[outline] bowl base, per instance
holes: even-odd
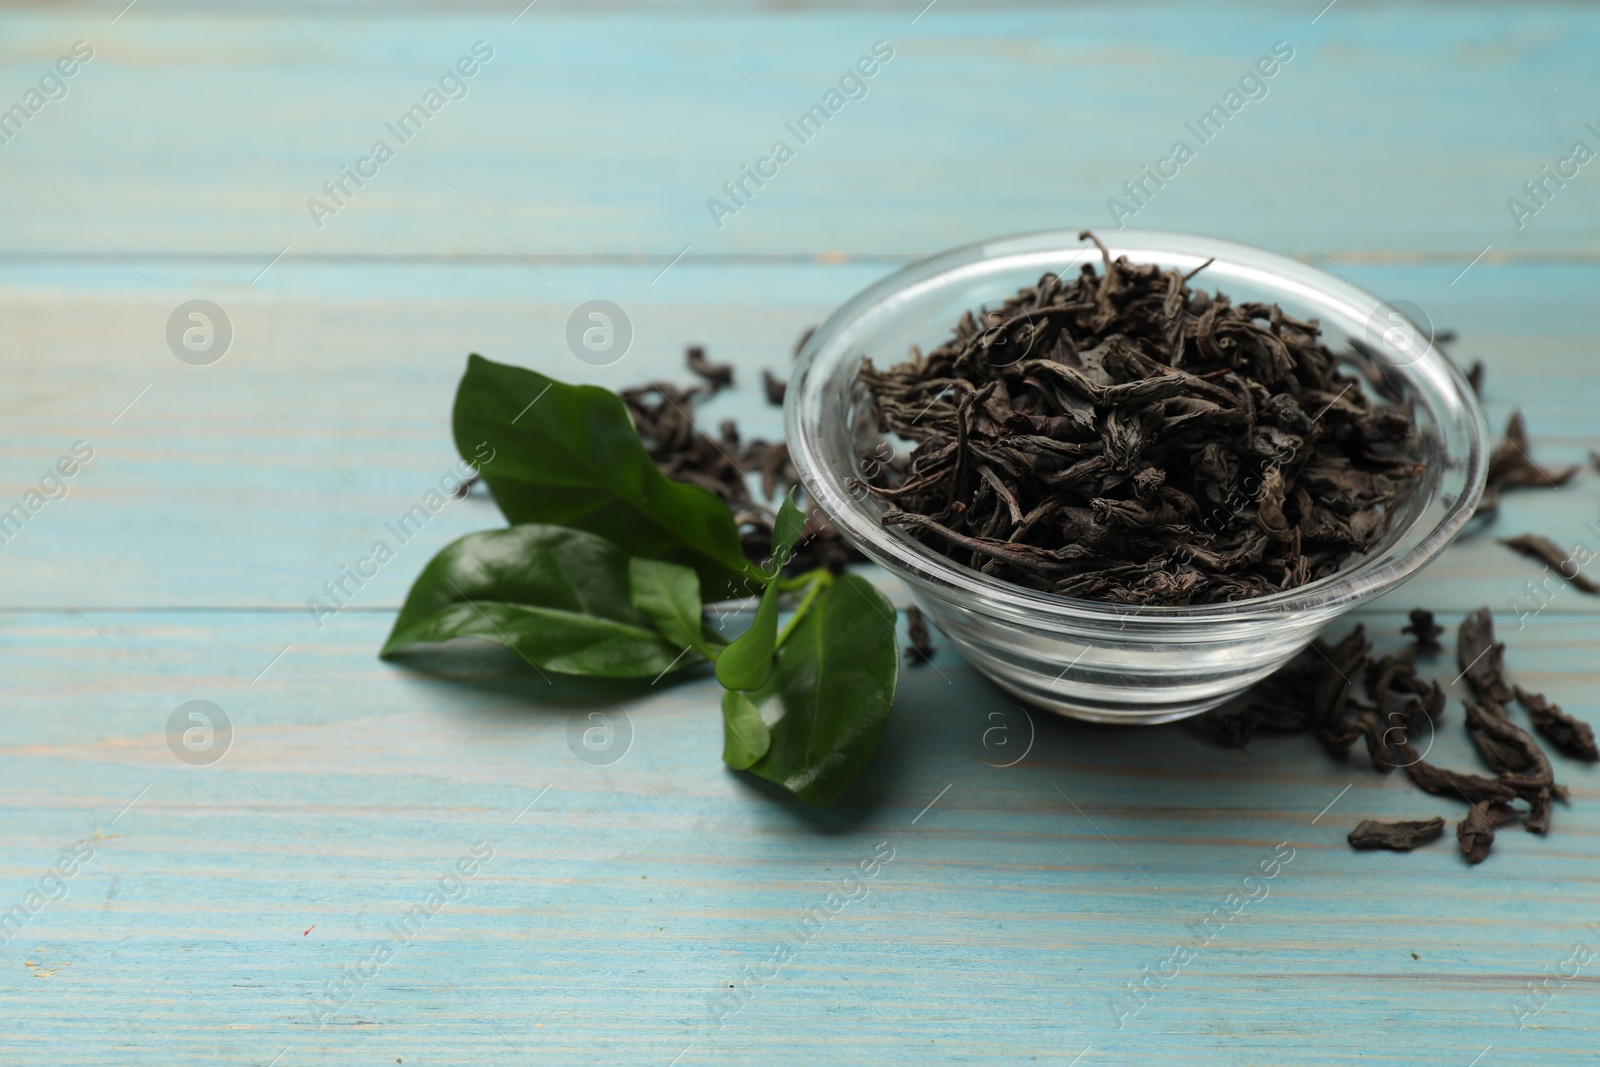
[[[1032,706],[1067,718],[1104,724],[1131,725],[1157,725],[1193,717],[1219,706],[1238,694],[1230,693],[1198,700],[1130,709],[1127,705],[1101,706],[1063,696],[1053,696],[1014,685],[980,668],[980,672],[1001,689]]]

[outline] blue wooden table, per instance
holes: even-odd
[[[0,510],[24,506],[0,547],[0,1051],[6,1061],[69,1064],[561,1063],[1564,1064],[1594,1060],[1600,944],[1600,780],[1592,767],[1558,761],[1572,794],[1546,838],[1508,829],[1486,864],[1468,869],[1449,840],[1409,855],[1353,853],[1344,836],[1361,817],[1459,817],[1459,809],[1294,736],[1219,751],[1183,726],[1114,730],[1024,713],[944,647],[932,667],[906,673],[877,759],[836,808],[813,812],[725,770],[713,683],[545,696],[537,676],[492,653],[441,658],[421,672],[375,656],[412,576],[449,539],[500,522],[483,496],[451,503],[322,625],[305,606],[450,471],[449,403],[467,351],[611,386],[677,376],[686,342],[738,364],[738,387],[701,412],[774,437],[780,414],[760,401],[759,370],[784,367],[796,334],[876,277],[920,255],[995,234],[1050,227],[1135,225],[1215,234],[1300,256],[1461,333],[1457,356],[1485,361],[1490,420],[1526,412],[1539,460],[1580,463],[1599,438],[1600,165],[1573,160],[1575,141],[1600,150],[1600,12],[1564,4],[980,5],[941,0],[810,7],[746,3],[192,4],[118,0],[0,10],[0,109],[0,180]],[[1528,531],[1600,547],[1594,472],[1563,491],[1508,496],[1501,519],[1359,618],[1390,648],[1407,608],[1495,608],[1515,679],[1599,720],[1596,602],[1566,588],[1516,625],[1537,567],[1492,540]],[[591,298],[624,307],[635,335],[625,359],[601,369],[576,360],[564,341],[568,315]],[[230,725],[220,761],[182,748],[191,700],[215,704]],[[221,308],[232,337],[191,337],[181,306],[200,299]],[[1444,765],[1474,766],[1456,703],[1433,751]],[[580,739],[602,714],[612,746],[596,757]],[[1242,879],[1273,868],[1262,897]]]

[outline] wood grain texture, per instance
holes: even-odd
[[[0,251],[89,255],[198,252],[266,260],[291,243],[291,255],[677,255],[766,255],[924,252],[1056,220],[1112,226],[1107,201],[1184,138],[1198,153],[1135,219],[1141,227],[1212,230],[1260,246],[1308,252],[1437,256],[1459,268],[1489,243],[1492,255],[1594,255],[1600,182],[1588,166],[1520,231],[1505,203],[1546,164],[1554,166],[1593,120],[1600,73],[1589,57],[1600,13],[1580,6],[1498,8],[1491,22],[1468,6],[1338,7],[1312,25],[1317,6],[933,8],[913,25],[917,4],[863,11],[532,9],[515,24],[494,8],[372,16],[359,7],[294,9],[291,22],[264,5],[172,9],[141,2],[112,27],[89,12],[13,14],[0,71],[10,102],[78,38],[97,49],[63,100],[48,104],[8,146],[0,193],[13,208]],[[384,132],[477,39],[496,55],[407,145]],[[1184,131],[1280,40],[1296,54],[1208,145]],[[896,54],[807,144],[785,131],[880,39]],[[336,216],[316,228],[305,202],[384,137],[397,154]],[[719,229],[705,203],[781,138],[797,155]]]
[[[499,523],[486,499],[454,502],[321,629],[303,606],[449,468],[448,402],[468,350],[611,387],[681,372],[686,342],[739,365],[740,387],[702,411],[772,437],[780,414],[759,401],[759,369],[783,367],[797,333],[895,265],[958,242],[1044,225],[1108,225],[1104,201],[1278,38],[1294,42],[1297,58],[1136,218],[1138,225],[1211,232],[1305,257],[1462,332],[1456,355],[1486,361],[1490,419],[1525,410],[1540,461],[1581,463],[1596,440],[1597,179],[1588,167],[1518,232],[1503,202],[1594,120],[1596,12],[1582,7],[1360,6],[1269,8],[935,6],[912,25],[919,4],[804,9],[754,4],[565,6],[426,5],[165,5],[143,0],[112,24],[113,6],[0,10],[0,106],[9,106],[73,40],[92,40],[97,56],[0,154],[0,511],[81,439],[95,459],[0,551],[0,920],[81,839],[94,854],[0,949],[0,1053],[59,1064],[593,1063],[1564,1064],[1592,1059],[1593,964],[1522,1021],[1515,1004],[1581,944],[1600,945],[1600,771],[1557,759],[1572,796],[1545,839],[1508,829],[1484,866],[1466,869],[1449,839],[1407,856],[1351,852],[1343,837],[1359,819],[1460,815],[1403,780],[1330,758],[1308,738],[1261,738],[1242,752],[1209,748],[1183,724],[1129,731],[1025,714],[943,646],[932,667],[906,671],[878,757],[835,809],[811,812],[722,767],[715,684],[703,677],[653,687],[554,685],[492,648],[385,664],[374,656],[411,577],[451,537]],[[1597,721],[1596,602],[1568,588],[1517,627],[1535,566],[1492,541],[1528,531],[1600,547],[1599,474],[1586,470],[1569,490],[1508,496],[1501,519],[1358,617],[1389,648],[1410,606],[1495,608],[1515,679]],[[303,200],[477,37],[497,50],[474,86],[319,232]],[[719,232],[702,203],[877,38],[894,41],[895,60]],[[601,370],[577,362],[562,339],[572,307],[597,296],[625,306],[637,331],[627,359]],[[206,368],[174,360],[163,335],[174,307],[197,296],[223,305],[237,331],[228,357]],[[224,708],[235,734],[221,762],[190,767],[168,748],[168,717],[196,698]],[[479,842],[494,854],[381,968],[363,961]],[[1208,944],[1197,930],[1283,842],[1294,857]],[[578,758],[593,714],[631,732],[622,758],[600,767]],[[1125,991],[1186,944],[1195,956],[1133,1015]],[[1475,768],[1454,698],[1429,758]],[[892,849],[893,858],[818,929],[847,875]],[[314,1000],[353,974],[344,1005],[319,1025]],[[795,951],[775,974],[765,964],[777,943]]]

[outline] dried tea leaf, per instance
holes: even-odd
[[[1474,745],[1490,769],[1501,775],[1523,772],[1533,761],[1525,747],[1516,738],[1508,738],[1500,726],[1506,724],[1504,710],[1493,704],[1479,705],[1467,700],[1465,704],[1467,730]]]
[[[1467,727],[1474,743],[1491,767],[1500,773],[1499,781],[1511,787],[1519,797],[1529,802],[1530,808],[1525,827],[1529,832],[1543,833],[1548,830],[1551,798],[1555,794],[1565,795],[1565,791],[1554,782],[1552,768],[1542,749],[1532,737],[1507,718],[1503,708],[1487,703],[1481,706],[1467,701]]]
[[[1426,792],[1469,802],[1488,801],[1510,803],[1517,795],[1513,788],[1499,780],[1437,767],[1417,757],[1415,762],[1406,764],[1405,768],[1415,784]],[[1413,751],[1405,753],[1407,759],[1417,754]]]
[[[1429,651],[1435,651],[1439,649],[1438,637],[1445,632],[1444,628],[1436,623],[1433,612],[1419,608],[1411,610],[1409,617],[1410,622],[1401,632],[1413,635],[1419,648]]]
[[[919,666],[932,660],[935,651],[932,645],[926,621],[920,609],[913,605],[906,608],[908,641],[904,653],[905,661],[912,666]]]
[[[1348,836],[1349,844],[1358,849],[1388,849],[1398,851],[1410,851],[1442,836],[1445,823],[1444,817],[1435,817],[1427,820],[1386,822],[1377,820],[1363,820]]]
[[[734,370],[733,365],[712,363],[706,356],[704,348],[699,346],[689,346],[686,351],[686,365],[690,371],[708,383],[713,392],[733,386]]]
[[[1564,712],[1560,706],[1552,703],[1541,694],[1527,692],[1519,687],[1513,687],[1518,701],[1528,712],[1534,727],[1562,753],[1571,757],[1588,761],[1600,761],[1600,753],[1593,730],[1589,724]]]
[[[780,407],[784,404],[788,382],[779,379],[772,375],[770,371],[763,369],[762,374],[762,380],[765,397],[769,404]]]
[[[1554,541],[1539,535],[1525,534],[1512,538],[1501,538],[1500,542],[1519,554],[1539,560],[1552,568],[1572,585],[1585,593],[1600,594],[1600,586],[1581,572],[1571,553],[1564,551]]]
[[[1467,815],[1457,826],[1457,837],[1462,852],[1469,864],[1475,865],[1482,862],[1490,852],[1495,836],[1495,821],[1482,805],[1472,804]]]
[[[1482,607],[1465,616],[1458,631],[1457,650],[1458,665],[1476,696],[1502,706],[1510,702],[1514,695],[1504,678],[1503,665],[1504,644],[1495,644],[1492,615],[1487,607]]]
[[[1518,412],[1513,414],[1507,425],[1502,442],[1491,452],[1485,492],[1474,515],[1493,515],[1498,509],[1499,497],[1504,490],[1519,488],[1554,488],[1565,484],[1576,474],[1578,467],[1572,466],[1560,471],[1552,471],[1537,465],[1530,459],[1530,447],[1522,414]]]

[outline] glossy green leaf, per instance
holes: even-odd
[[[745,693],[725,689],[722,701],[725,741],[723,759],[731,767],[742,770],[748,768],[767,752],[770,742],[770,735],[757,707]]]
[[[668,562],[634,557],[629,562],[632,606],[651,619],[662,636],[675,645],[694,649],[710,657],[712,652],[705,638],[702,620],[702,605],[698,577],[693,569]]]
[[[745,560],[729,506],[703,488],[667,480],[644,450],[621,398],[600,387],[567,385],[530,370],[496,363],[473,354],[458,389],[453,418],[455,440],[462,456],[474,463],[507,519],[513,524],[544,523],[577,528],[604,536],[632,555],[675,562],[695,569],[710,599],[749,594],[760,580],[759,571]]]
[[[796,489],[791,489],[784,499],[773,524],[771,569],[774,574],[781,570],[792,553],[794,545],[804,529],[806,518],[795,504]]]
[[[777,637],[779,591],[775,582],[766,587],[756,612],[752,627],[719,652],[716,662],[717,678],[725,688],[732,690],[755,690],[765,685],[771,672]]]
[[[867,581],[853,575],[840,576],[820,595],[779,651],[770,684],[749,697],[770,722],[770,748],[749,770],[817,806],[831,804],[871,758],[893,702],[898,666],[893,607]],[[770,705],[776,703],[779,715],[775,720]]]
[[[699,656],[681,656],[681,647],[664,640],[647,617],[632,606],[628,556],[620,547],[596,535],[562,527],[529,524],[469,535],[447,546],[426,566],[414,584],[380,656],[390,657],[420,644],[440,642],[459,637],[479,637],[512,649],[542,671],[615,678],[653,678],[668,670],[699,662]]]

